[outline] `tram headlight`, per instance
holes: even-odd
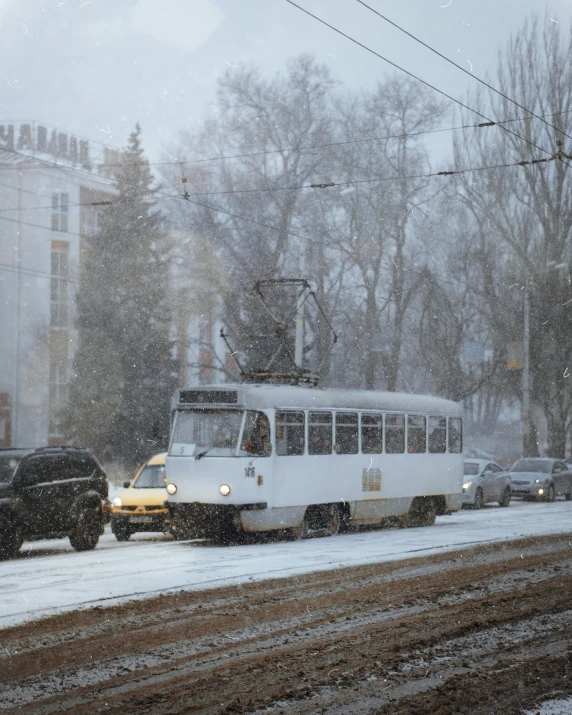
[[[226,484],[224,484],[219,487],[219,491],[222,496],[227,496],[230,494],[231,490],[230,486]]]
[[[113,500],[113,506],[117,507],[121,507],[122,506],[122,502],[120,497],[115,497]]]
[[[177,492],[177,488],[176,484],[172,483],[168,483],[166,487],[166,490],[169,495],[173,495]]]

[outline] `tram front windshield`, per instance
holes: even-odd
[[[243,415],[243,410],[193,410],[177,412],[171,443],[170,454],[176,456],[196,456],[203,453],[207,456],[235,456],[240,433]]]

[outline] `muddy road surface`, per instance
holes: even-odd
[[[197,592],[179,592],[106,608],[74,611],[0,631],[0,712],[41,713],[341,713],[425,714],[448,713],[520,713],[546,699],[572,695],[572,534],[493,544],[430,557],[348,568]]]

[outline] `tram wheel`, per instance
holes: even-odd
[[[308,509],[306,509],[303,518],[301,522],[297,527],[293,527],[289,530],[290,534],[292,540],[298,540],[303,539],[308,537],[309,533]]]
[[[407,526],[412,527],[416,527],[429,526],[435,523],[437,512],[437,508],[433,499],[416,497],[412,503],[408,515]]]
[[[335,504],[331,504],[324,507],[324,513],[326,524],[325,526],[326,536],[334,536],[340,531],[341,519],[339,508]]]

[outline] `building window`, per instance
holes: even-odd
[[[83,216],[84,217],[83,234],[86,236],[93,236],[97,234],[100,228],[100,213],[97,209],[92,207],[90,209],[89,207],[85,209]]]
[[[69,225],[68,215],[69,203],[69,194],[67,193],[54,192],[52,195],[52,204],[51,227],[53,231],[67,232]]]
[[[52,328],[68,328],[68,273],[69,269],[68,262],[69,244],[66,242],[56,242],[52,242],[51,261],[50,312],[50,321]]]

